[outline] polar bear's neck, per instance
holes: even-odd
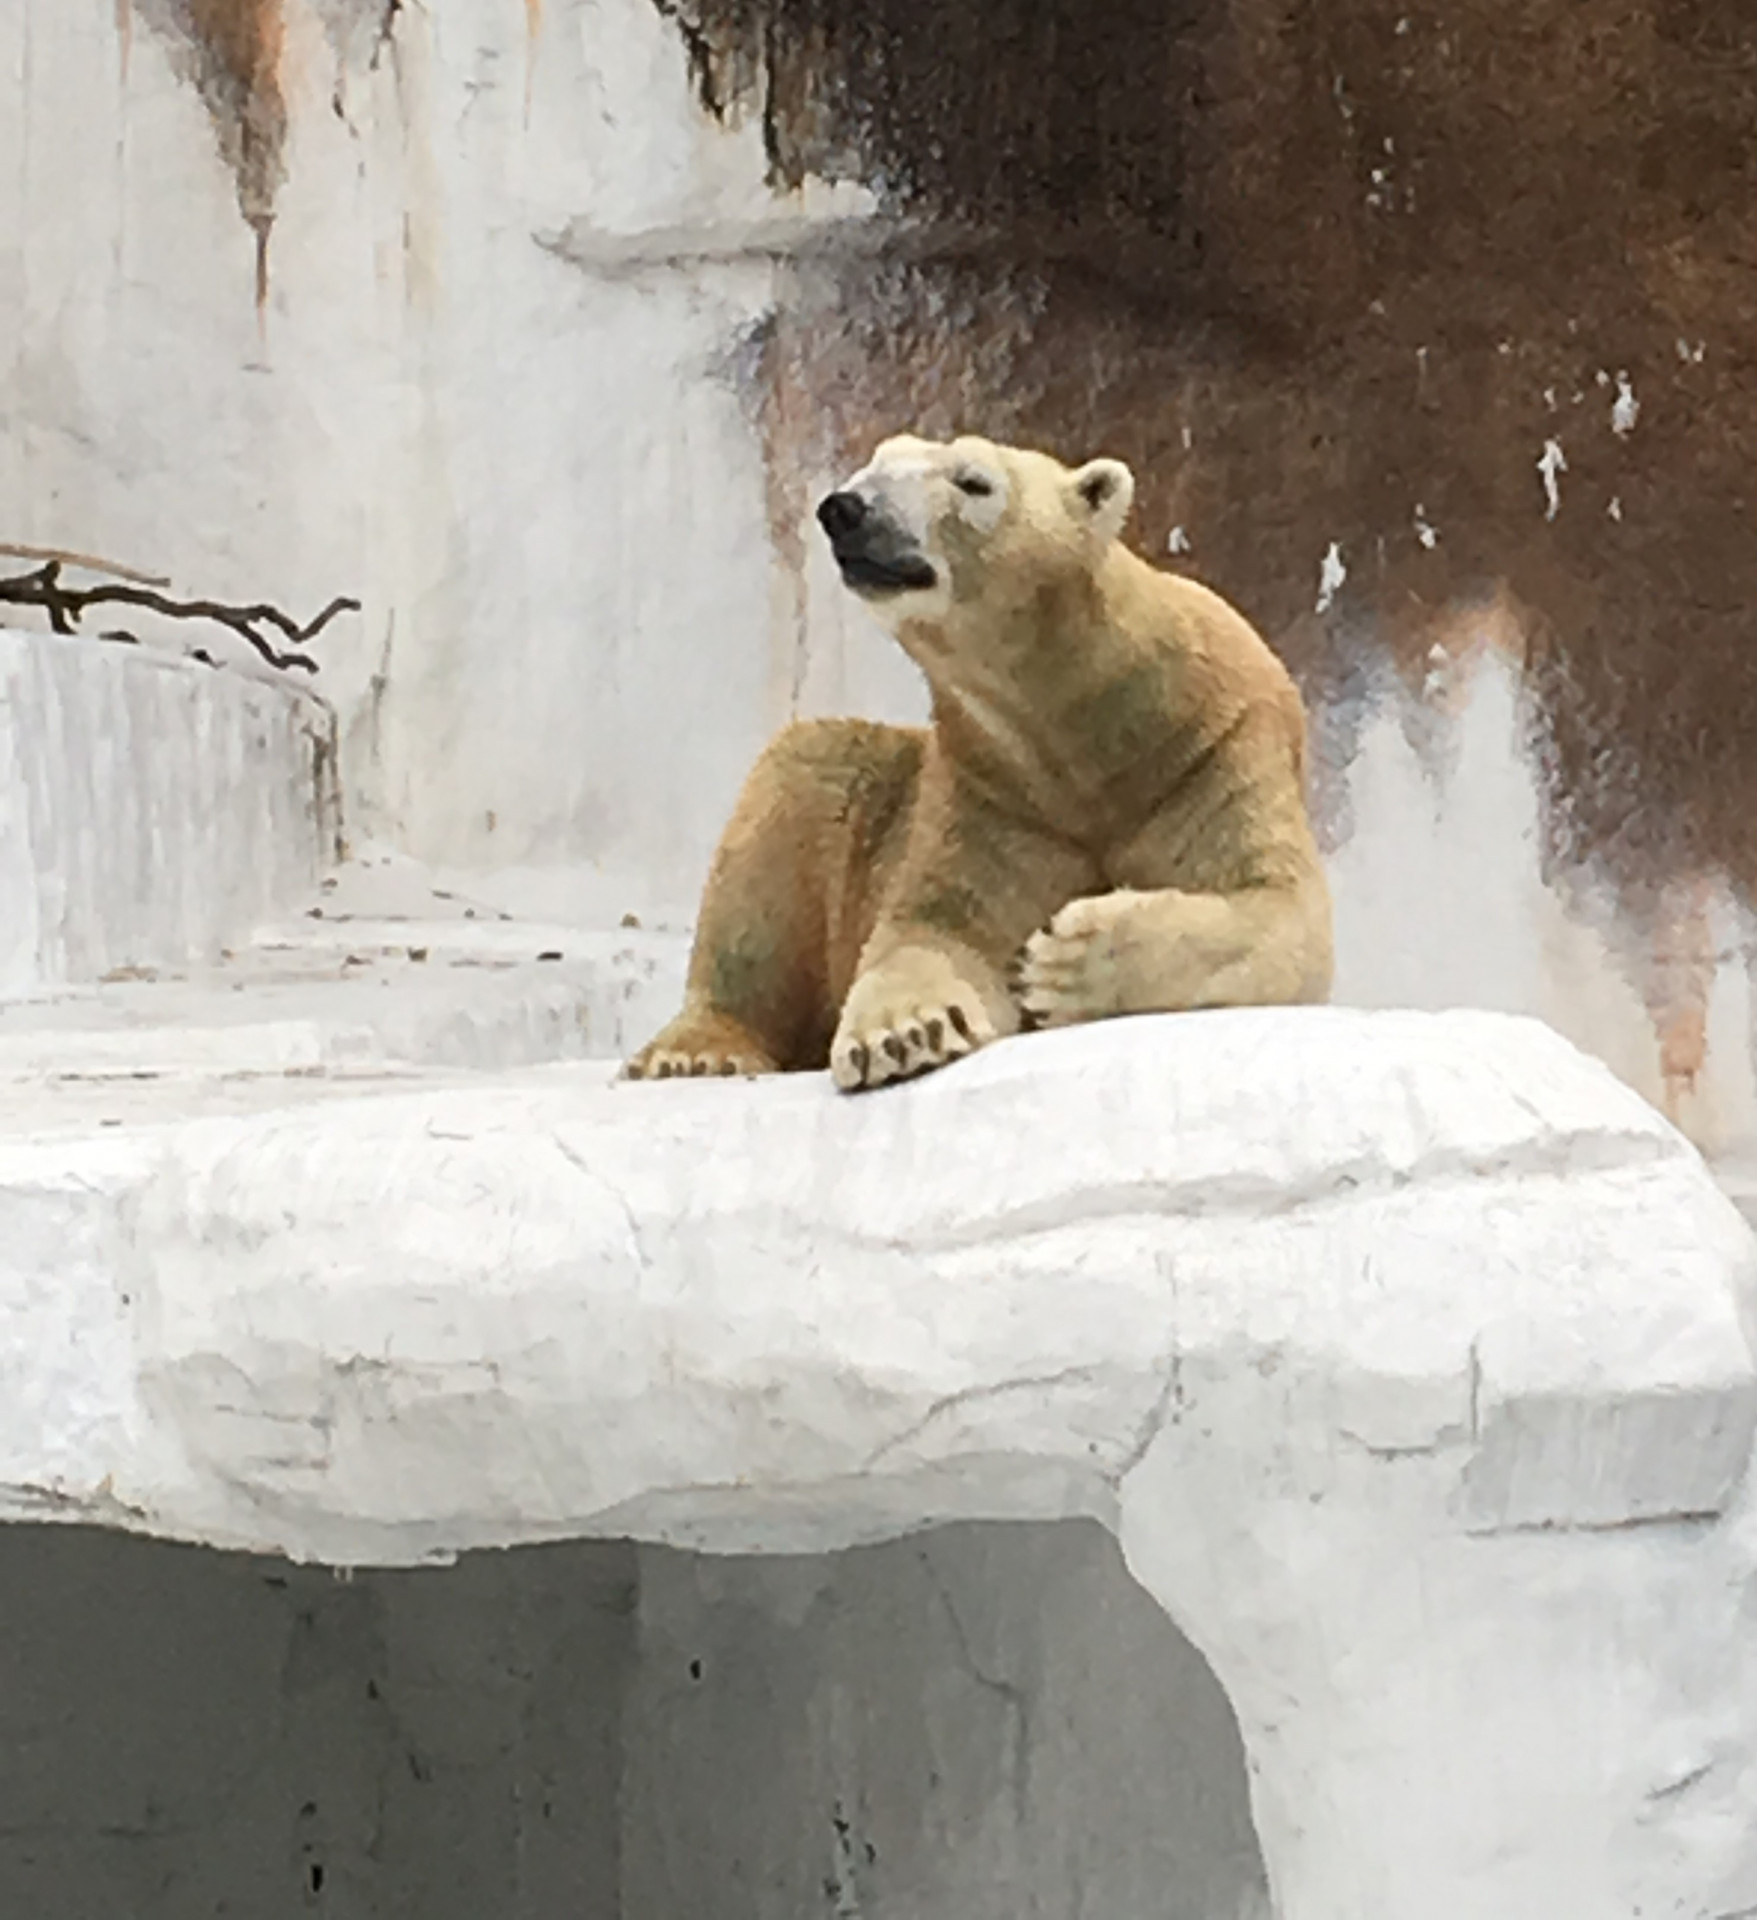
[[[1109,813],[1108,797],[1149,777],[1147,765],[1164,769],[1200,747],[1177,723],[1178,663],[1124,611],[1134,585],[1124,568],[1079,576],[1005,605],[959,610],[946,620],[918,623],[904,643],[930,683],[935,731],[956,767],[1011,810],[1044,819],[1078,835],[1093,808]],[[1152,570],[1129,554],[1126,558],[1150,576]]]
[[[1130,568],[1152,575],[1152,569],[1120,547],[1114,547],[1098,571],[1072,571],[1023,583],[1015,590],[903,624],[897,638],[927,678],[936,701],[954,705],[976,697],[990,704],[1014,705],[1048,720],[1066,697],[1086,693],[1094,683],[1131,670],[1153,649],[1142,642],[1140,625],[1122,610],[1136,589]]]

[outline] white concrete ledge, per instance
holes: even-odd
[[[1731,1915],[1757,1902],[1757,1649],[1743,1614],[1757,1585],[1752,1235],[1686,1143],[1607,1071],[1523,1020],[1318,1010],[1133,1021],[1008,1043],[914,1087],[846,1100],[820,1079],[609,1087],[592,1067],[0,1147],[0,1508],[343,1563],[413,1563],[471,1547],[595,1534],[721,1550],[822,1551],[955,1519],[1096,1515],[1119,1532],[1134,1572],[1207,1654],[1238,1711],[1282,1920],[1621,1920],[1639,1910]]]
[[[305,898],[336,851],[333,718],[327,705],[300,686],[241,667],[220,669],[85,635],[69,637],[0,629],[0,1000],[118,972],[212,959],[263,920]]]
[[[1198,1379],[1274,1378],[1275,1426],[1298,1419],[1319,1485],[1346,1463],[1390,1473],[1413,1456],[1446,1464],[1446,1508],[1467,1529],[1605,1525],[1718,1513],[1745,1470],[1757,1421],[1757,1380],[1737,1311],[1749,1233],[1682,1139],[1610,1075],[1533,1023],[1497,1017],[1328,1012],[1139,1021],[1016,1042],[893,1096],[843,1100],[818,1077],[677,1087],[607,1086],[593,1067],[474,1078],[459,1086],[8,1145],[0,1175],[13,1229],[0,1237],[0,1315],[51,1312],[84,1356],[79,1447],[52,1403],[0,1422],[0,1481],[73,1502],[103,1486],[150,1530],[333,1559],[389,1560],[570,1533],[625,1532],[697,1545],[825,1548],[948,1517],[1115,1510],[1117,1485]],[[15,1328],[4,1347],[23,1365],[54,1347]]]
[[[369,937],[339,946],[332,961],[315,952],[247,955],[187,979],[129,980],[0,1005],[0,1103],[13,1107],[17,1125],[43,1088],[162,1079],[212,1087],[263,1076],[504,1070],[582,1058],[618,1063],[674,1012],[683,992],[683,954],[669,940],[632,934],[586,934],[576,929],[528,930],[518,960],[446,949],[424,929],[403,925],[398,945]]]

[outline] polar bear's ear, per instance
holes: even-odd
[[[1099,458],[1088,462],[1074,473],[1072,484],[1076,496],[1090,516],[1094,531],[1102,540],[1114,539],[1120,532],[1132,505],[1135,487],[1134,477],[1126,464],[1114,458]]]

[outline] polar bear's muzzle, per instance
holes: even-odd
[[[817,518],[827,536],[845,585],[862,596],[881,597],[904,592],[930,590],[938,584],[938,574],[931,560],[924,554],[914,533],[879,502],[846,488],[829,494],[818,504]]]

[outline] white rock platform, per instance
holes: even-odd
[[[394,1091],[285,1080],[279,1094],[189,1120],[185,1088],[133,1086],[124,1111],[15,1109],[0,1135],[0,1515],[65,1519],[345,1566],[424,1564],[482,1546],[615,1536],[715,1552],[819,1553],[963,1519],[1096,1518],[1117,1533],[1133,1574],[1209,1659],[1239,1718],[1262,1848],[1280,1920],[1606,1920],[1757,1912],[1756,1244],[1693,1150],[1611,1074],[1526,1020],[1321,1010],[1134,1021],[1010,1042],[915,1086],[847,1100],[816,1075],[762,1083],[609,1084],[603,1062],[444,1078]]]

